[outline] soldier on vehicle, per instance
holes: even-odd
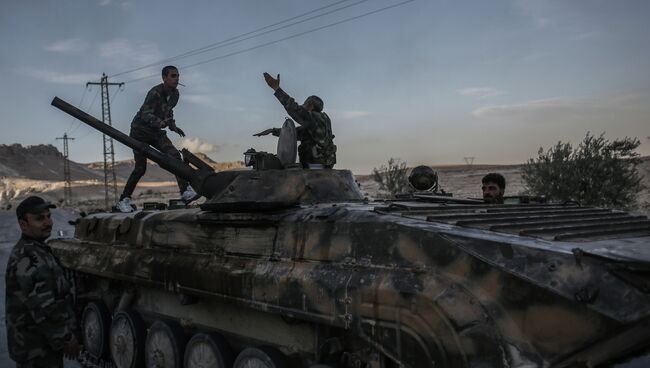
[[[177,68],[173,66],[165,66],[162,70],[162,83],[152,88],[148,93],[142,106],[135,116],[131,124],[130,136],[139,141],[149,144],[161,152],[180,160],[181,156],[180,152],[175,148],[166,134],[165,127],[182,137],[186,136],[183,130],[176,126],[173,114],[173,109],[179,100],[179,93],[177,87],[179,83],[179,73]],[[131,197],[138,182],[146,172],[147,158],[134,149],[135,166],[127,181],[117,206],[121,212],[132,212]],[[184,178],[176,177],[182,199],[188,202],[197,198],[197,194]]]
[[[297,137],[301,142],[298,150],[300,162],[304,168],[332,168],[336,162],[336,146],[333,142],[334,135],[332,133],[331,122],[327,114],[323,112],[323,102],[321,98],[313,95],[307,98],[302,105],[297,104],[294,99],[280,88],[280,74],[277,75],[277,79],[266,73],[263,74],[266,82],[275,92],[274,94],[283,106],[287,112],[300,126],[296,129]],[[279,136],[280,128],[270,128],[254,135],[261,136],[271,134]]]
[[[11,358],[16,362],[18,367],[63,367],[63,354],[77,356],[81,348],[74,335],[75,317],[72,303],[71,286],[50,247],[44,243],[51,233],[53,223],[49,209],[57,207],[39,197],[31,196],[21,202],[16,209],[16,213],[22,233],[21,237],[10,253],[6,271],[6,320],[8,349]]]
[[[497,173],[489,173],[482,178],[482,189],[484,202],[489,203],[498,204],[502,204],[504,200],[503,199],[506,183],[505,178],[501,174]]]

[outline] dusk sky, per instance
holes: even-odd
[[[276,138],[251,136],[256,132],[282,124],[286,113],[263,80],[262,73],[281,74],[281,88],[301,102],[312,93],[321,96],[331,120],[338,150],[338,168],[348,168],[361,175],[387,162],[390,157],[402,158],[411,166],[422,164],[462,164],[465,157],[475,156],[475,163],[521,163],[560,140],[579,143],[588,131],[608,138],[637,137],[642,141],[638,153],[650,156],[650,14],[650,0],[497,0],[489,1],[421,0],[310,1],[300,0],[184,1],[92,0],[3,1],[0,7],[0,64],[4,72],[0,95],[1,125],[0,144],[54,144],[62,151],[62,143],[54,139],[66,133],[76,139],[70,143],[71,159],[78,162],[102,161],[102,135],[49,105],[55,95],[101,119],[101,100],[98,86],[86,89],[86,81],[98,81],[104,71],[112,82],[126,82],[122,90],[111,86],[112,125],[126,133],[149,88],[161,82],[160,69],[167,64],[177,65],[181,75],[180,100],[175,112],[177,124],[188,134],[184,142],[174,133],[168,132],[174,143],[203,151],[217,161],[241,160],[247,148],[274,152]],[[132,158],[131,150],[115,142],[116,160]],[[164,60],[189,53],[188,57]],[[219,44],[242,34],[246,36]]]

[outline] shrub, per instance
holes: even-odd
[[[545,152],[540,148],[536,159],[530,159],[523,167],[523,178],[531,194],[545,196],[552,201],[577,201],[585,205],[625,208],[635,204],[637,195],[643,188],[637,166],[641,161],[636,150],[641,142],[636,138],[617,139],[610,141],[604,138],[604,133],[597,137],[587,133],[582,142],[575,148],[569,143],[559,142]]]
[[[386,190],[392,195],[404,192],[408,186],[407,175],[407,169],[406,162],[402,162],[399,158],[390,158],[388,162],[388,166],[382,165],[379,169],[373,168],[372,174],[373,180],[379,184],[380,190]]]

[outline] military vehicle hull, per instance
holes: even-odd
[[[413,367],[467,367],[570,366],[582,361],[594,365],[614,361],[643,350],[649,341],[650,295],[632,281],[640,264],[648,266],[648,251],[638,256],[633,268],[621,249],[648,246],[648,219],[635,229],[638,218],[621,212],[571,206],[532,205],[479,206],[394,202],[389,206],[367,203],[318,204],[260,213],[217,213],[194,209],[126,214],[95,214],[79,220],[75,238],[49,242],[64,266],[75,273],[79,305],[100,301],[111,315],[124,310],[136,311],[149,326],[157,320],[177,322],[181,329],[180,345],[196,333],[216,333],[224,337],[235,353],[254,346],[270,346],[283,354],[290,366],[329,364],[333,366],[398,365]],[[493,231],[484,226],[538,228],[541,222],[553,223],[559,216],[565,224],[534,236],[513,235],[512,231]],[[604,244],[620,253],[604,254]],[[580,230],[595,223],[599,231]],[[575,235],[569,240],[552,240],[567,235]],[[627,278],[614,270],[630,273]],[[601,231],[614,225],[609,234]]]
[[[169,157],[125,135],[56,97],[53,105],[148,157],[174,174],[185,179],[208,200],[198,208],[163,211],[94,214],[77,220],[75,237],[48,242],[73,280],[82,336],[87,353],[100,363],[110,360],[118,367],[351,367],[583,367],[644,362],[650,365],[650,221],[644,216],[576,205],[532,204],[488,205],[475,201],[422,193],[398,200],[377,203],[365,201],[349,170],[297,170],[271,154],[247,151],[258,163],[257,170],[218,173],[185,151],[185,162]]]

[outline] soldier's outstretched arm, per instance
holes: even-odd
[[[35,322],[41,326],[41,331],[47,336],[53,350],[59,350],[69,341],[73,338],[74,315],[70,300],[58,295],[58,288],[61,283],[68,282],[64,280],[55,280],[55,276],[45,259],[38,253],[29,253],[19,260],[16,267],[16,279],[20,289],[18,296],[27,307],[29,313]]]
[[[280,88],[275,91],[274,95],[277,96],[276,97],[284,107],[286,111],[298,124],[303,125],[308,124],[311,120],[309,111],[305,109],[302,105],[300,105],[290,96]]]
[[[274,94],[276,97],[284,107],[287,112],[297,123],[302,125],[309,121],[309,112],[300,105],[290,96],[284,91],[280,87],[280,74],[277,75],[277,79],[272,77],[271,75],[265,72],[264,77],[266,82],[275,92]]]

